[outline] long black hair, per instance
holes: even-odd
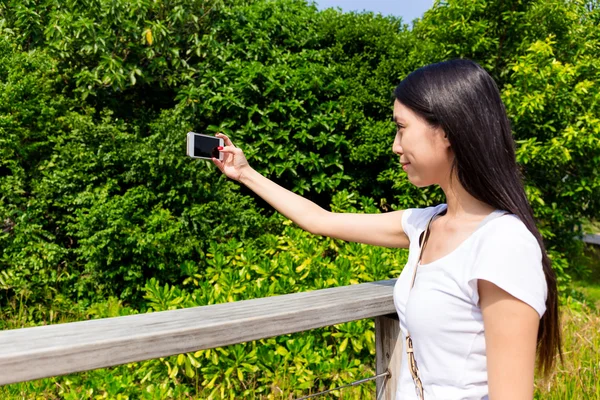
[[[455,156],[452,167],[451,176],[455,173],[463,187],[475,198],[498,209],[505,210],[517,215],[536,238],[541,248],[543,268],[548,288],[546,311],[541,319],[537,338],[538,366],[543,376],[548,376],[554,366],[556,353],[562,356],[558,308],[558,295],[556,278],[541,235],[536,227],[532,209],[527,199],[523,185],[523,178],[515,159],[515,145],[509,121],[496,84],[489,74],[474,61],[463,59],[457,59],[425,66],[411,73],[396,87],[394,94],[396,99],[434,127],[441,127],[447,136]]]

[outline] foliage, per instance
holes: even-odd
[[[227,133],[244,149],[256,168],[286,186],[327,206],[334,190],[349,189],[380,195],[391,192],[372,179],[384,166],[390,164],[389,152],[393,129],[389,121],[391,89],[398,78],[398,61],[402,53],[409,51],[410,44],[399,20],[370,15],[343,15],[331,10],[321,13],[299,2],[259,2],[223,10],[206,37],[206,47],[211,49],[194,81],[182,87],[177,96],[182,113],[202,131]]]
[[[43,0],[33,1],[7,0],[0,3],[0,13],[6,25],[25,50],[44,48],[58,61],[60,70],[69,88],[85,99],[89,96],[95,96],[100,106],[110,104],[119,107],[110,97],[121,94],[126,96],[119,103],[132,112],[145,107],[142,97],[150,95],[148,103],[165,101],[162,96],[172,96],[174,88],[196,72],[193,66],[202,58],[205,50],[199,43],[212,12],[223,5],[219,0],[138,1],[112,0],[63,1],[55,0]]]
[[[545,238],[552,239],[561,244],[562,249],[568,248],[570,235],[576,225],[592,210],[598,210],[600,191],[600,127],[599,110],[600,91],[598,87],[600,50],[588,51],[584,48],[577,63],[561,62],[554,57],[555,41],[550,37],[544,41],[537,41],[529,48],[526,54],[511,64],[513,84],[506,85],[503,93],[506,105],[514,123],[515,134],[520,138],[517,159],[524,167],[528,181],[530,198],[535,205],[541,228]],[[596,49],[600,43],[596,41]]]
[[[64,132],[65,126],[56,121],[73,106],[73,102],[55,94],[60,83],[55,62],[42,54],[35,52],[28,54],[18,52],[15,45],[5,38],[0,38],[0,155],[0,218],[2,225],[0,236],[0,266],[0,283],[3,288],[26,285],[46,288],[61,284],[65,277],[60,271],[68,251],[59,243],[54,232],[47,230],[40,221],[46,217],[31,197],[33,183],[31,178],[39,173],[37,159],[51,153],[51,141],[59,139]],[[7,265],[19,265],[13,269]]]
[[[141,135],[138,128],[114,117],[111,110],[79,109],[71,99],[58,93],[60,82],[55,63],[42,51],[26,53],[15,52],[15,46],[5,39],[2,44],[4,73],[2,91],[3,117],[0,121],[2,132],[2,164],[0,209],[2,216],[0,283],[8,297],[0,296],[1,301],[24,290],[32,303],[52,298],[55,293],[65,293],[73,298],[94,298],[96,294],[116,294],[132,301],[150,276],[172,281],[182,278],[180,265],[202,257],[206,243],[236,235],[240,237],[251,236],[269,229],[269,224],[259,211],[249,205],[250,198],[240,195],[235,185],[216,174],[202,162],[195,162],[185,158],[181,134],[189,129],[174,112],[166,112],[150,126],[151,131]]]

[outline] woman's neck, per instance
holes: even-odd
[[[486,203],[479,200],[467,192],[465,188],[460,183],[457,177],[450,182],[440,185],[445,194],[447,206],[446,218],[453,219],[468,219],[472,217],[478,218],[482,216],[486,216],[495,210],[495,208]]]

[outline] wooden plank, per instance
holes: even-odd
[[[585,243],[597,245],[600,245],[600,234],[585,234],[582,239]]]
[[[65,374],[184,353],[292,333],[340,323],[388,314],[395,312],[392,296],[395,279],[300,293],[185,309],[12,330],[0,331],[0,384],[5,384]]]
[[[379,375],[387,371],[391,374],[385,379],[376,379],[376,400],[394,400],[396,393],[399,378],[403,348],[398,317],[395,313],[390,315],[377,317],[375,319],[376,341],[376,374]]]

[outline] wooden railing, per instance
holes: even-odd
[[[596,245],[600,245],[600,234],[587,234],[583,236],[582,240],[586,243]]]
[[[382,281],[236,302],[160,312],[3,331],[0,332],[0,385],[66,374],[218,347],[307,330],[367,318],[375,318],[376,342],[376,373],[381,374],[389,370],[389,375],[376,381],[377,399],[394,399],[402,351],[399,328],[392,297],[395,280]]]

